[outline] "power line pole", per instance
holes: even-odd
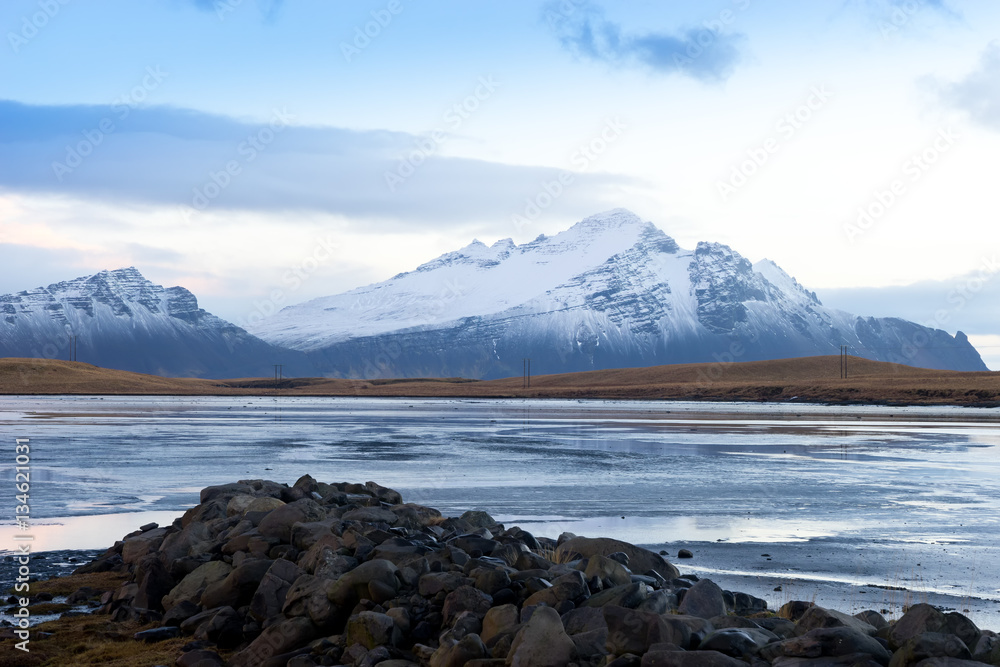
[[[840,345],[840,377],[845,380],[848,376],[848,345]]]
[[[283,378],[283,364],[274,364],[274,383],[275,391],[277,391],[279,387],[279,383]]]
[[[522,371],[523,388],[530,388],[530,378],[531,374],[530,365],[530,358],[523,358],[522,361],[523,366]]]

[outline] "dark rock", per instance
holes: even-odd
[[[176,667],[223,667],[225,663],[219,654],[214,651],[203,649],[196,649],[182,654],[175,662]]]
[[[181,635],[179,627],[164,627],[154,628],[138,632],[133,635],[133,639],[144,641],[149,643],[163,641],[176,638]]]
[[[264,629],[260,635],[247,647],[234,656],[231,663],[243,667],[259,667],[265,665],[270,658],[284,654],[289,651],[303,646],[315,637],[317,632],[316,628],[308,618],[297,617],[283,620]]]
[[[186,620],[200,612],[200,606],[188,600],[183,600],[172,606],[170,610],[164,614],[163,623],[169,626],[179,626]]]
[[[614,606],[606,606],[601,609],[607,626],[608,634],[606,645],[608,651],[615,654],[632,653],[641,655],[647,651],[652,644],[665,642],[685,646],[690,642],[691,633],[684,624],[669,623],[660,615]]]
[[[549,607],[538,607],[525,626],[518,632],[511,645],[507,659],[509,665],[521,667],[558,667],[566,665],[573,660],[577,647],[566,633],[558,613]]]
[[[747,663],[715,651],[651,651],[642,656],[641,667],[747,667]]]
[[[908,667],[928,658],[952,658],[962,660],[971,660],[972,656],[970,650],[962,640],[955,635],[936,632],[925,632],[909,639],[894,653],[889,664],[890,667]]]
[[[681,559],[688,559],[693,558],[693,553],[687,549],[679,549],[677,557]]]
[[[876,635],[876,629],[869,624],[855,617],[836,611],[817,606],[812,606],[805,611],[797,622],[797,634],[804,634],[811,630],[820,628],[849,627],[859,632],[872,636]]]
[[[201,605],[206,608],[229,606],[236,608],[250,603],[257,588],[265,575],[272,565],[273,561],[261,559],[262,560],[249,560],[237,567],[223,580],[207,586],[201,597]]]
[[[791,601],[786,603],[779,609],[778,614],[781,618],[787,619],[794,622],[799,620],[808,609],[814,606],[815,603],[803,601]]]
[[[905,644],[910,639],[927,632],[945,632],[947,621],[944,614],[929,604],[921,603],[910,607],[902,617],[893,625],[888,634],[888,640],[891,648],[897,649]]]
[[[617,553],[623,553],[627,555],[627,567],[636,572],[645,572],[649,570],[654,570],[668,580],[677,577],[679,574],[676,568],[654,552],[621,541],[608,538],[593,538],[577,537],[566,541],[559,545],[555,551],[555,559],[565,562],[565,558],[573,554],[579,554],[584,557],[599,555],[607,556]]]
[[[291,543],[291,526],[297,522],[309,522],[320,521],[326,518],[326,513],[320,505],[313,500],[305,498],[279,507],[270,511],[259,523],[258,530],[262,536],[276,538],[286,543]]]
[[[194,632],[194,640],[211,642],[225,649],[233,648],[243,641],[243,619],[236,610],[228,606],[210,610],[209,615],[204,621],[198,625]]]
[[[799,658],[837,657],[858,654],[867,654],[881,664],[887,664],[891,656],[889,652],[879,641],[865,633],[851,627],[840,626],[834,627],[813,629],[798,637],[767,645],[760,650],[760,656],[764,659],[773,661],[780,656]]]
[[[716,651],[732,657],[743,658],[749,660],[751,656],[756,655],[758,651],[776,638],[773,634],[761,629],[739,628],[727,628],[712,632],[702,640],[698,647],[698,651]]]
[[[711,580],[703,579],[687,590],[678,608],[679,613],[707,619],[725,614],[727,610],[721,589]]]
[[[458,588],[447,595],[445,599],[442,611],[444,625],[450,626],[460,613],[467,611],[471,612],[481,620],[490,609],[493,603],[492,597],[485,593],[471,586],[466,585]]]
[[[346,629],[346,637],[347,645],[360,644],[370,650],[378,646],[394,646],[398,644],[401,638],[400,632],[394,620],[389,615],[370,611],[366,611],[349,618]]]
[[[649,587],[644,584],[635,583],[612,588],[593,595],[585,602],[583,606],[601,607],[609,605],[618,606],[634,609],[649,597],[650,592]]]

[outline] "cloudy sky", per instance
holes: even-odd
[[[867,315],[896,315],[970,335],[992,368],[999,368],[1000,225],[996,224],[996,156],[1000,154],[1000,4],[989,0],[718,0],[609,3],[583,0],[478,2],[273,0],[4,0],[0,13],[0,293],[133,264],[155,283],[190,287],[208,310],[239,323],[279,298],[289,304],[382,280],[477,238],[488,243],[510,236],[518,243],[557,232],[589,214],[619,206],[632,209],[691,249],[700,239],[726,243],[753,261],[770,257],[829,304]]]

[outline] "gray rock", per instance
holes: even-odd
[[[573,558],[574,554],[584,557],[596,555],[608,556],[614,553],[625,553],[628,557],[629,563],[628,567],[634,572],[644,573],[650,570],[654,570],[668,580],[679,576],[677,569],[657,554],[646,549],[621,541],[608,538],[596,538],[576,537],[565,541],[556,548],[555,555],[556,561],[565,562]]]
[[[952,658],[962,660],[972,660],[971,651],[957,635],[934,632],[925,632],[909,639],[894,653],[889,664],[890,667],[907,667],[929,658]]]
[[[176,604],[185,600],[200,605],[202,595],[209,586],[225,579],[231,573],[233,568],[228,564],[222,561],[210,561],[198,567],[179,582],[162,600],[162,607],[168,611]]]
[[[304,573],[293,563],[284,559],[277,559],[272,564],[262,579],[250,602],[250,615],[257,620],[262,622],[279,614],[284,606],[287,594],[292,584]]]
[[[727,610],[722,590],[713,581],[703,578],[687,590],[678,608],[679,613],[707,619],[725,614]]]
[[[471,661],[481,659],[489,655],[488,650],[479,636],[475,634],[468,634],[460,640],[441,644],[431,657],[429,661],[430,667],[462,667]]]
[[[346,631],[346,639],[347,645],[360,644],[370,650],[378,646],[395,646],[400,642],[401,635],[394,620],[388,615],[371,611],[365,611],[348,619]]]
[[[587,559],[584,576],[587,581],[591,581],[595,577],[600,580],[603,588],[611,588],[632,583],[628,569],[619,562],[596,553]]]
[[[298,522],[309,522],[320,521],[326,518],[326,512],[318,503],[313,500],[305,498],[278,507],[268,512],[258,525],[258,530],[262,536],[276,538],[285,543],[291,543],[291,533],[292,525]]]
[[[223,667],[225,663],[219,654],[211,650],[199,649],[195,649],[187,652],[178,657],[175,663],[176,667]]]
[[[690,643],[691,633],[685,624],[667,623],[666,618],[656,614],[643,612],[616,606],[606,606],[601,608],[608,631],[606,646],[608,652],[616,654],[632,653],[640,656],[648,651],[651,645],[658,643],[670,643],[685,647]]]
[[[562,601],[569,601],[579,605],[590,597],[590,592],[583,573],[575,569],[569,573],[556,578],[552,582],[551,587],[538,591],[525,600],[524,605],[530,605],[545,604],[552,607],[557,607]]]
[[[587,607],[619,606],[634,609],[650,596],[650,589],[646,584],[636,583],[612,588],[593,595],[582,605]]]
[[[230,663],[244,667],[262,667],[273,657],[284,654],[294,649],[304,646],[316,636],[317,630],[308,618],[299,617],[283,620],[264,629],[260,635],[246,648],[235,655]]]
[[[194,640],[211,642],[224,649],[233,648],[242,642],[243,619],[232,607],[226,606],[209,611],[206,619],[198,625],[194,633]]]
[[[530,620],[517,634],[512,643],[506,663],[512,667],[563,667],[573,660],[577,647],[566,633],[558,613],[549,607],[539,607],[532,615]]]
[[[855,614],[854,617],[870,625],[878,630],[888,627],[888,623],[884,617],[878,612],[871,610],[867,610]]]
[[[766,660],[774,660],[780,656],[799,658],[837,657],[864,653],[883,664],[887,664],[891,656],[889,652],[879,641],[865,633],[851,627],[839,626],[840,627],[819,628],[811,630],[801,636],[768,645],[759,650],[759,655]]]
[[[905,644],[910,639],[927,632],[941,632],[945,631],[947,621],[944,614],[928,604],[921,603],[911,606],[906,612],[892,627],[888,634],[888,640],[891,648],[897,649]]]
[[[798,634],[804,634],[812,630],[820,628],[848,627],[873,637],[876,633],[876,628],[862,620],[838,611],[828,609],[814,605],[806,610],[796,623]]]
[[[375,559],[360,564],[357,568],[341,576],[328,591],[329,600],[338,607],[349,610],[362,599],[370,599],[376,602],[383,602],[394,596],[399,587],[399,571],[396,565],[387,560]]]
[[[258,586],[273,562],[269,560],[248,560],[243,564],[233,569],[225,579],[207,586],[201,597],[202,607],[209,608],[224,606],[231,606],[235,608],[249,604]]]
[[[651,651],[642,656],[641,667],[747,667],[747,663],[715,651]]]
[[[762,629],[740,628],[727,628],[713,631],[699,643],[698,651],[716,651],[732,657],[748,659],[752,656],[757,654],[759,650],[775,639],[773,634]]]
[[[154,628],[138,632],[133,635],[133,638],[140,641],[151,643],[173,639],[180,636],[181,633],[179,628],[174,626],[166,626],[164,627]]]
[[[479,620],[483,619],[492,606],[492,597],[474,587],[465,585],[458,588],[446,596],[442,610],[444,625],[449,627],[462,612],[472,612]]]
[[[482,621],[482,628],[480,636],[484,643],[489,644],[490,640],[506,630],[518,624],[519,620],[519,612],[516,606],[512,604],[507,604],[491,608],[485,615]]]
[[[464,585],[469,585],[474,582],[469,578],[464,576],[460,573],[454,572],[431,572],[421,576],[418,585],[418,593],[424,597],[432,597],[440,591],[444,591],[449,593]]]

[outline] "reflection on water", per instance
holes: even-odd
[[[290,483],[306,472],[323,481],[375,481],[401,490],[405,499],[455,513],[476,507],[542,535],[601,533],[644,544],[714,543],[729,544],[775,543],[903,549],[903,558],[939,563],[942,573],[964,558],[993,558],[1000,554],[1000,410],[945,408],[889,408],[751,404],[589,401],[197,397],[9,397],[0,399],[0,421],[6,436],[32,439],[32,513],[35,518],[149,512],[173,516],[196,503],[202,486],[250,478],[267,478]],[[139,523],[107,517],[45,531],[46,538],[65,546],[106,546]],[[1000,575],[978,571],[976,592],[992,595],[1000,585]],[[13,472],[8,466],[0,477],[10,482]]]

